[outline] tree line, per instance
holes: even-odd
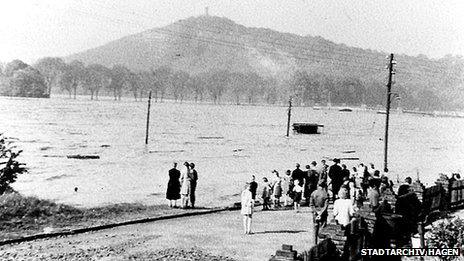
[[[110,68],[99,64],[91,64],[87,65],[77,60],[67,63],[60,58],[47,57],[39,60],[31,66],[19,60],[15,60],[0,68],[0,85],[4,84],[0,91],[2,95],[34,97],[48,97],[53,92],[67,93],[70,97],[75,99],[78,94],[88,94],[91,100],[98,100],[102,93],[113,96],[115,100],[121,100],[122,96],[130,95],[136,100],[147,96],[148,91],[152,92],[155,101],[162,101],[166,98],[181,102],[185,100],[198,101],[209,101],[214,103],[229,102],[237,104],[254,104],[258,103],[277,104],[286,103],[291,96],[294,101],[295,105],[305,106],[324,105],[328,104],[354,106],[365,105],[369,106],[384,105],[386,94],[385,82],[381,82],[373,78],[368,78],[345,73],[326,73],[319,71],[297,70],[288,77],[268,76],[262,76],[255,72],[234,72],[223,70],[194,74],[164,66],[156,68],[150,68],[144,71],[132,71],[123,65],[115,65]],[[443,109],[446,101],[432,89],[421,88],[409,82],[407,87],[403,84],[395,84],[394,89],[401,99],[401,105],[406,108],[419,108],[424,110]],[[393,102],[394,107],[400,104]]]

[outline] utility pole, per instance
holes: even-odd
[[[152,93],[151,91],[149,92],[148,103],[147,116],[146,131],[145,144],[148,144],[149,130],[150,111],[151,103],[151,97]]]
[[[387,87],[387,93],[386,114],[386,123],[385,128],[384,149],[384,172],[388,172],[388,141],[389,121],[390,107],[391,103],[391,99],[392,91],[391,93],[392,81],[392,77],[395,72],[394,73],[393,65],[397,63],[394,60],[394,55],[392,52],[389,57],[389,66],[388,64],[389,73]]]
[[[286,136],[289,137],[290,124],[291,120],[291,113],[292,103],[292,99],[290,96],[289,101],[288,114],[287,127],[287,131]]]

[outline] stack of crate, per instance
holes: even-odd
[[[297,251],[293,250],[293,246],[284,244],[283,246],[282,244],[282,250],[277,250],[275,255],[274,255],[268,260],[271,261],[293,261],[298,260],[297,257]]]

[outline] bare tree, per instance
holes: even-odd
[[[182,102],[185,96],[185,92],[187,91],[187,87],[190,76],[189,74],[183,71],[178,71],[173,74],[171,79],[172,83],[172,88],[173,96],[175,101],[179,100]]]
[[[98,100],[99,91],[104,88],[107,88],[111,83],[111,76],[110,72],[107,68],[102,65],[98,64],[92,64],[85,68],[85,72],[83,78],[83,82],[86,89],[90,91],[90,97],[92,101],[94,99]]]
[[[76,99],[77,91],[78,86],[79,86],[83,79],[83,75],[85,67],[83,63],[79,61],[76,60],[66,65],[64,68],[63,72],[58,76],[57,82],[60,86],[61,89],[67,91],[67,93],[68,91],[70,98],[73,93],[74,99]]]
[[[121,100],[122,93],[124,88],[129,80],[129,78],[130,70],[125,67],[125,66],[120,65],[116,65],[112,67],[110,75],[111,75],[111,81],[108,87],[113,94],[114,98],[114,100]]]
[[[162,102],[167,89],[171,86],[172,82],[171,80],[172,76],[172,71],[169,67],[163,66],[156,69],[157,70],[152,70],[152,74],[154,78],[155,90],[155,101],[159,100],[158,99],[158,95],[161,102]]]
[[[37,61],[37,62],[34,66],[43,76],[45,80],[47,87],[48,90],[48,94],[51,95],[51,89],[54,82],[57,78],[63,71],[66,65],[62,59],[61,58],[53,57],[46,57]]]

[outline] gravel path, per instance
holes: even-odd
[[[311,235],[312,231],[311,217],[306,208],[299,213],[292,211],[274,211],[256,212],[253,218],[253,228],[254,234],[245,236],[242,232],[242,218],[239,211],[229,211],[206,215],[158,221],[150,223],[132,225],[72,236],[39,240],[19,244],[0,247],[0,260],[7,260],[207,260],[268,260],[271,255],[284,244],[294,245],[294,249],[300,251],[309,249],[313,243]]]

